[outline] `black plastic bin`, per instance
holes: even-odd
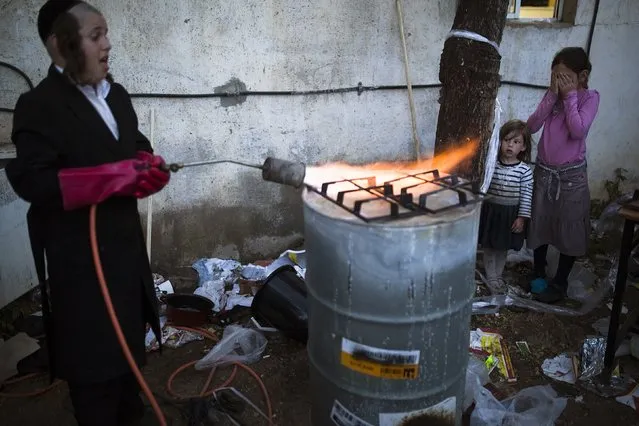
[[[306,343],[308,338],[308,323],[307,294],[305,282],[297,274],[294,268],[288,264],[279,268],[270,275],[254,297],[251,308],[254,317],[265,326],[276,328],[284,335],[295,340]]]

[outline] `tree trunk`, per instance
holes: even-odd
[[[460,37],[450,37],[445,42],[441,57],[439,78],[443,86],[440,95],[440,104],[435,145],[435,155],[461,146],[471,139],[480,142],[477,151],[473,157],[459,165],[454,171],[464,178],[476,180],[481,184],[489,142],[493,125],[494,105],[500,84],[499,70],[501,57],[496,49],[488,43]],[[509,0],[459,0],[458,6],[452,29],[474,32],[500,45],[505,24]]]

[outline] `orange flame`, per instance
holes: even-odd
[[[477,140],[471,140],[460,147],[438,155],[433,158],[417,161],[378,162],[360,165],[355,165],[339,162],[307,167],[305,183],[318,188],[321,187],[322,183],[347,179],[355,179],[375,176],[378,183],[395,179],[408,175],[429,171],[433,169],[437,169],[444,174],[450,171],[473,155],[478,148],[479,144]]]

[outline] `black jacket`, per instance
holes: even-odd
[[[51,66],[47,77],[34,89],[20,96],[16,106],[13,121],[12,139],[18,154],[6,167],[7,177],[17,195],[29,203],[28,224],[37,265],[40,253],[45,252],[51,311],[48,336],[52,375],[68,381],[89,382],[107,380],[130,371],[109,319],[97,278],[90,247],[88,207],[70,211],[63,211],[58,171],[64,168],[93,166],[135,157],[137,150],[152,151],[149,141],[139,132],[137,117],[128,94],[120,84],[112,83],[107,102],[118,124],[120,137],[117,141],[94,107],[70,81]],[[136,201],[133,197],[112,197],[97,207],[97,234],[102,264],[116,312],[132,352],[139,365],[145,364],[145,327],[149,322],[159,340],[160,331],[157,302]]]

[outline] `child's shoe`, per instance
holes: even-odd
[[[558,283],[553,280],[544,291],[540,293],[535,296],[535,300],[539,301],[543,303],[552,304],[560,302],[567,297],[567,283]]]
[[[548,287],[548,283],[546,279],[541,277],[540,277],[533,279],[530,283],[530,292],[534,294],[540,294],[544,292]]]

